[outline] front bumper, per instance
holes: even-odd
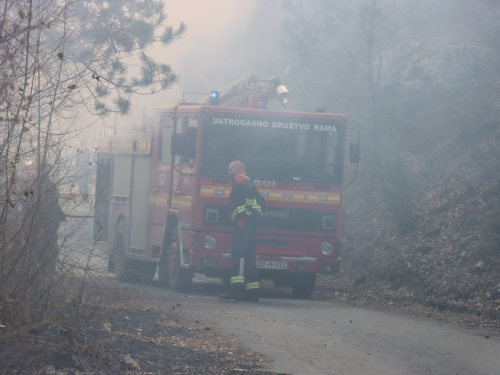
[[[306,257],[275,256],[269,255],[257,255],[257,260],[278,261],[287,262],[287,269],[265,269],[266,272],[276,271],[283,272],[307,272],[318,273],[328,275],[339,273],[341,266],[341,259]],[[231,253],[226,253],[194,252],[190,250],[189,262],[190,268],[195,269],[209,268],[226,269],[231,269]]]
[[[258,235],[257,260],[266,261],[286,262],[286,268],[274,269],[259,269],[268,273],[277,272],[307,272],[325,274],[335,274],[340,271],[341,261],[338,256],[340,251],[340,240],[330,238],[311,238],[299,237],[289,238],[273,235]],[[219,233],[215,234],[195,232],[183,232],[183,248],[192,250],[185,250],[185,259],[189,261],[190,268],[196,271],[208,268],[217,269],[231,269],[231,234]],[[203,249],[203,238],[208,235],[213,236],[216,240],[217,246],[211,250]],[[328,256],[323,255],[319,250],[321,243],[327,241],[333,244],[334,251]]]

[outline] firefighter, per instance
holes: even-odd
[[[261,196],[256,187],[246,174],[244,164],[240,161],[232,161],[229,166],[229,173],[232,177],[233,181],[232,189],[230,194],[231,220],[234,226],[232,240],[231,260],[232,266],[230,290],[218,296],[222,299],[228,299],[258,302],[258,296],[259,284],[256,263],[257,227],[262,217]]]
[[[45,165],[42,173],[38,199],[40,203],[39,212],[38,234],[35,247],[38,261],[43,269],[50,272],[54,272],[56,268],[59,253],[58,242],[58,237],[57,233],[61,222],[65,220],[65,215],[59,204],[58,197],[58,191],[57,186],[50,178],[49,174],[51,170],[50,166]]]

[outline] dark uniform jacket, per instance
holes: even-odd
[[[258,221],[262,218],[263,211],[262,210],[262,201],[263,199],[256,187],[246,174],[240,174],[234,177],[232,189],[230,195],[230,204],[231,220],[234,225],[243,226],[245,220]]]
[[[45,178],[42,183],[41,190],[42,190],[41,203],[41,213],[44,223],[43,223],[45,227],[52,231],[57,231],[61,222],[65,220],[65,215],[61,208],[59,204],[57,188],[54,182],[48,178]]]

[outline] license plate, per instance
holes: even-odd
[[[287,268],[287,263],[286,261],[282,261],[262,260],[257,260],[256,263],[256,267],[262,269],[281,269],[286,270]]]

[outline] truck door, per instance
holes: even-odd
[[[190,225],[191,208],[194,190],[194,181],[195,171],[197,167],[196,157],[198,122],[198,120],[190,118],[178,119],[176,133],[184,133],[186,136],[186,152],[176,162],[176,170],[174,170],[173,180],[172,203],[172,207],[180,211],[182,224]]]
[[[172,159],[171,148],[171,138],[174,131],[174,118],[171,112],[158,113],[157,123],[160,125],[155,129],[154,139],[157,140],[153,149],[153,157],[150,176],[150,194],[149,199],[150,211],[149,224],[152,229],[151,236],[151,240],[153,247],[153,258],[158,258],[160,254],[160,248],[162,243],[164,232],[164,228],[167,218],[168,207],[170,206],[171,172],[171,163]],[[177,155],[174,161],[178,164],[179,158]]]
[[[181,199],[182,221],[186,224],[192,225],[193,211],[193,201],[195,193],[195,180],[196,172],[199,167],[199,158],[197,158],[198,140],[198,120],[191,117],[186,119],[186,153],[181,159],[180,170],[182,174],[179,180],[178,187],[182,192]]]
[[[132,174],[132,181],[131,204],[130,215],[129,248],[136,249],[145,253],[148,243],[147,244],[147,237],[148,203],[149,180],[150,170],[150,156],[148,155],[141,156],[135,155],[133,159]]]

